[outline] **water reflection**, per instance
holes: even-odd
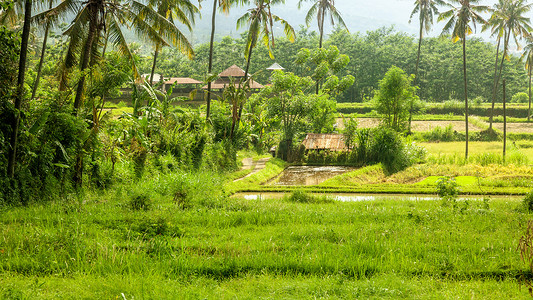
[[[328,179],[333,177],[355,169],[354,167],[336,166],[290,166],[284,170],[277,181],[273,185],[285,186],[304,185],[317,185],[323,182]]]
[[[348,202],[364,201],[387,200],[425,201],[430,201],[441,200],[438,196],[433,195],[413,194],[359,194],[341,193],[343,194],[335,193],[327,193],[326,195],[337,201]],[[285,193],[277,192],[267,192],[265,193],[238,193],[232,196],[238,198],[243,198],[247,200],[268,199],[279,199],[286,195]],[[479,201],[488,196],[478,195],[471,195],[463,197],[459,197],[458,201],[468,200],[471,201]],[[520,201],[521,197],[513,196],[505,196],[490,196],[491,200],[498,199],[516,199]],[[325,195],[318,193],[312,193],[315,195]]]

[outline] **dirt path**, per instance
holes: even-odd
[[[242,169],[254,169],[250,173],[243,177],[242,177],[235,180],[233,182],[242,180],[258,172],[266,167],[266,163],[272,158],[268,157],[266,158],[262,158],[256,161],[253,160],[253,158],[244,158],[242,161],[243,164]]]
[[[451,125],[454,130],[459,131],[465,131],[465,121],[412,121],[412,131],[430,131],[439,126],[444,129],[446,126]],[[357,118],[358,128],[373,128],[379,126],[380,120],[376,118]],[[337,128],[344,129],[343,118],[337,118]],[[469,122],[469,130],[474,131],[479,131],[482,129]]]

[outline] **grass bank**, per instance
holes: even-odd
[[[169,197],[156,198],[148,209],[132,209],[130,198],[111,193],[84,197],[83,201],[57,202],[29,207],[3,208],[0,212],[0,298],[103,298],[107,299],[182,298],[224,299],[245,298],[277,299],[282,298],[474,298],[479,299],[526,298],[529,294],[524,287],[521,291],[516,279],[524,269],[516,248],[526,222],[533,216],[526,212],[519,201],[495,200],[487,206],[482,202],[459,203],[461,210],[444,207],[437,201],[377,201],[350,203],[295,203],[287,199],[261,200],[219,199],[216,205],[183,209]]]

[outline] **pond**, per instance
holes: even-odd
[[[328,179],[333,177],[355,169],[357,169],[353,167],[339,166],[290,166],[284,170],[281,174],[271,185],[285,186],[306,185],[317,185],[323,182]]]
[[[418,201],[430,201],[441,200],[437,195],[425,194],[369,194],[347,193],[311,193],[318,196],[327,195],[335,200],[343,202],[369,201],[382,200],[395,200]],[[266,199],[280,199],[288,193],[278,192],[265,192],[261,193],[257,192],[247,192],[245,193],[238,193],[233,195],[234,198],[243,198],[247,200]],[[485,197],[490,197],[491,200],[499,199],[516,200],[521,200],[524,196],[514,196],[498,195],[494,196],[474,195],[467,195],[458,197],[458,201],[468,200],[471,201],[481,201]]]

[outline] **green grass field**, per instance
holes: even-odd
[[[527,288],[520,289],[517,277],[526,269],[516,249],[526,223],[531,217],[517,200],[493,200],[488,205],[475,201],[457,204],[461,209],[444,208],[439,201],[390,201],[381,200],[362,202],[294,203],[287,199],[259,200],[222,199],[216,205],[206,206],[198,204],[183,210],[169,197],[156,198],[148,210],[133,210],[129,198],[120,195],[103,194],[90,196],[88,202],[51,203],[26,207],[3,209],[0,213],[0,298],[17,299],[83,298],[102,299],[243,299],[376,298],[469,299],[528,298]]]

